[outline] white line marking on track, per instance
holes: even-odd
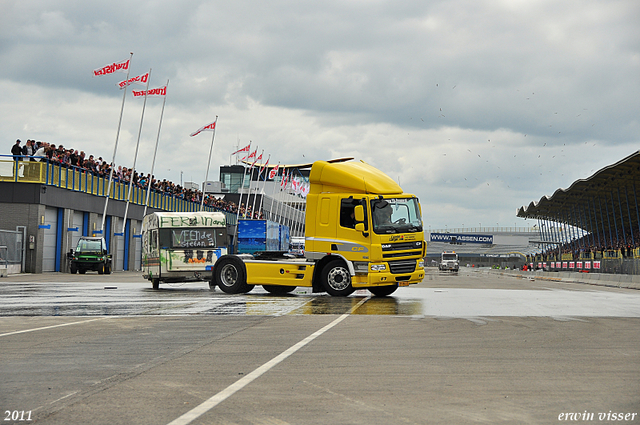
[[[30,332],[43,330],[72,325],[86,323],[99,320],[103,320],[108,317],[102,317],[100,318],[92,319],[76,322],[67,323],[49,326],[37,328],[23,330],[0,334],[0,337],[8,336],[13,335]]]
[[[213,408],[240,390],[281,362],[318,337],[338,324],[345,319],[355,311],[370,298],[370,296],[363,299],[348,312],[342,315],[335,320],[299,342],[261,366],[194,408],[169,423],[168,425],[187,425]]]

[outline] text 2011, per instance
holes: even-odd
[[[4,412],[6,416],[5,415],[4,421],[32,421],[32,416],[31,418],[32,412],[30,411],[21,411],[15,410],[13,411],[7,410]]]

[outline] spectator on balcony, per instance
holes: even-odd
[[[38,148],[34,154],[35,160],[39,162],[42,161],[44,156],[45,156],[46,144],[47,143],[40,143],[39,147]]]
[[[22,147],[20,147],[21,140],[17,139],[11,150],[11,154],[15,157],[14,158],[15,161],[19,161],[22,154]]]
[[[35,160],[32,157],[35,152],[35,150],[33,146],[33,141],[28,139],[25,145],[22,149],[22,154],[31,158],[26,159],[28,161]]]

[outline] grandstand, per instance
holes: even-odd
[[[640,274],[639,260],[640,256],[640,213],[637,194],[637,183],[640,179],[640,150],[627,157],[598,171],[588,178],[577,180],[567,189],[559,189],[550,197],[544,196],[538,201],[518,208],[517,217],[538,220],[539,241],[543,247],[542,252],[529,255],[528,260],[537,264],[541,263],[546,269],[591,272],[595,271],[620,274]]]

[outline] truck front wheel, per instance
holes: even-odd
[[[243,262],[239,258],[232,256],[219,258],[217,266],[214,272],[217,286],[224,292],[230,294],[236,294],[249,292],[253,289],[253,285],[248,285],[246,282],[246,270]]]
[[[343,261],[339,260],[333,260],[324,267],[322,271],[322,282],[326,292],[333,296],[347,296],[354,292],[354,288],[352,287],[350,274]]]

